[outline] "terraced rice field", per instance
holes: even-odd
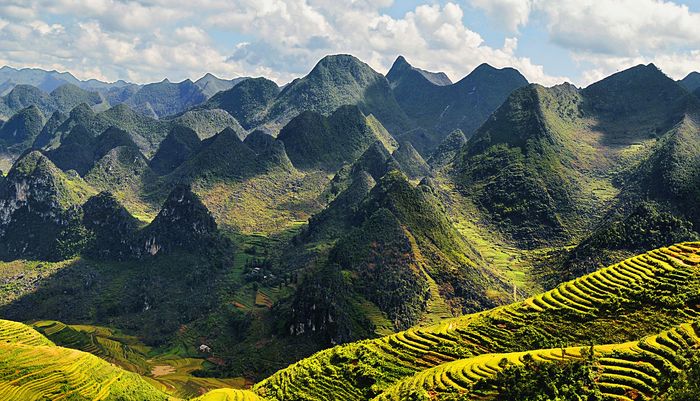
[[[696,318],[700,311],[698,292],[700,285],[700,243],[684,243],[647,252],[567,283],[521,302],[472,315],[446,320],[440,324],[423,328],[415,328],[379,339],[362,341],[322,351],[275,374],[255,387],[257,393],[269,399],[280,400],[293,398],[323,400],[365,400],[374,398],[395,384],[419,372],[452,362],[486,354],[505,353],[544,348],[539,342],[568,348],[585,346],[593,342],[597,344],[624,343],[657,333]]]
[[[679,371],[683,365],[680,355],[689,350],[697,349],[700,344],[700,328],[697,323],[687,323],[655,336],[650,336],[639,341],[593,347],[600,374],[597,382],[603,394],[612,399],[627,401],[651,399],[659,390],[659,385],[666,378]],[[546,362],[556,362],[570,360],[583,360],[588,347],[569,347],[500,354],[486,354],[446,363],[419,373],[394,385],[377,398],[376,401],[395,401],[407,399],[410,395],[421,389],[438,398],[441,394],[454,393],[466,394],[474,393],[473,386],[478,382],[494,377],[505,365],[504,360],[511,364],[523,364],[524,357],[531,356],[535,361]],[[478,391],[474,395],[479,398],[488,396],[489,392]]]
[[[129,371],[145,376],[146,380],[157,388],[175,397],[186,398],[196,396],[207,390],[230,387],[241,388],[246,383],[243,378],[224,379],[197,377],[193,376],[191,372],[202,369],[203,359],[199,358],[190,358],[174,355],[150,355],[151,349],[138,342],[138,339],[114,331],[108,328],[93,326],[75,326],[56,321],[39,321],[32,324],[35,328],[58,345],[87,352],[113,363]]]
[[[207,393],[204,395],[191,401],[265,401],[254,393],[250,391],[243,390],[225,389],[218,389]]]
[[[139,375],[127,372],[91,354],[71,349],[56,346],[29,326],[0,319],[0,399],[30,401],[37,400],[83,399],[99,401],[112,399],[131,400],[166,400],[168,397],[145,382]]]

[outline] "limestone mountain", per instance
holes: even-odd
[[[424,177],[430,175],[430,166],[416,150],[410,142],[404,142],[391,154],[400,166],[402,171],[410,178],[415,179]]]
[[[180,165],[192,155],[199,150],[201,143],[200,139],[195,131],[187,127],[181,126],[174,126],[165,138],[160,144],[158,150],[154,155],[150,162],[151,168],[158,174],[166,174],[172,171]]]
[[[131,257],[131,244],[139,227],[139,221],[132,216],[116,199],[111,192],[102,192],[88,199],[82,207],[83,211],[83,225],[93,234],[93,240],[87,246],[85,253],[96,258],[122,260]]]
[[[387,75],[395,97],[401,108],[412,121],[412,131],[405,134],[405,139],[409,141],[426,156],[453,130],[460,129],[469,137],[498,108],[513,90],[527,85],[527,81],[518,71],[511,68],[497,69],[483,63],[468,75],[456,83],[447,85],[436,84],[427,77],[425,73],[409,64],[403,57],[398,57]]]
[[[93,136],[91,132],[81,125],[76,125],[62,142],[60,146],[46,153],[49,158],[60,168],[65,171],[76,170],[82,177],[93,167],[96,162],[104,156],[111,150],[119,146],[124,146],[138,148],[127,132],[115,127],[111,127],[107,129],[98,136]]]
[[[228,80],[219,78],[210,73],[208,73],[203,76],[194,82],[201,90],[205,97],[210,98],[217,93],[223,91],[230,89],[247,78],[243,77],[236,78]]]
[[[581,229],[602,218],[615,193],[630,172],[630,154],[639,160],[659,136],[681,121],[696,102],[684,89],[652,65],[633,67],[580,90],[567,84],[549,88],[533,85],[516,91],[469,140],[455,160],[460,181],[471,197],[516,238],[532,240],[538,238],[548,241],[586,234]],[[600,196],[580,196],[590,188],[616,188],[599,192]]]
[[[280,90],[277,84],[270,80],[263,78],[251,78],[245,80],[231,89],[217,93],[202,106],[211,109],[223,109],[233,116],[245,129],[251,129],[261,124],[264,113],[269,104],[273,101],[278,94]]]
[[[410,75],[416,72],[425,78],[426,80],[435,85],[442,86],[450,85],[453,83],[445,73],[441,72],[436,72],[438,73],[428,71],[415,67],[411,66],[403,56],[398,56],[387,75],[386,76],[389,81],[393,84],[403,78],[402,75]]]
[[[99,93],[87,91],[72,84],[65,84],[58,87],[49,93],[44,92],[38,88],[28,85],[17,85],[7,94],[0,98],[0,114],[10,116],[22,109],[33,105],[39,108],[44,114],[48,116],[56,111],[67,112],[76,106],[82,103],[97,107],[99,105],[103,104],[104,100]]]
[[[57,147],[68,133],[77,125],[81,125],[95,136],[110,127],[117,127],[127,132],[143,153],[149,155],[155,152],[159,144],[167,135],[173,126],[180,125],[186,126],[195,130],[201,138],[207,138],[227,127],[234,127],[239,133],[243,132],[238,123],[224,112],[213,110],[193,110],[168,119],[155,119],[133,111],[128,105],[120,104],[102,112],[96,113],[86,104],[82,104],[75,107],[68,116],[57,128],[43,130],[34,147],[46,149]]]
[[[9,119],[0,126],[0,143],[6,149],[14,152],[19,153],[29,148],[41,131],[44,125],[45,121],[44,115],[38,107],[34,106],[30,106],[16,113]]]
[[[259,161],[262,165],[263,171],[271,171],[275,169],[289,172],[295,169],[287,153],[285,145],[282,141],[275,138],[270,135],[259,130],[255,130],[244,138],[243,143],[256,153]]]
[[[22,258],[38,258],[46,260],[54,260],[71,256],[80,249],[85,239],[79,229],[79,213],[76,209],[92,194],[92,189],[79,177],[65,174],[46,157],[38,151],[31,151],[22,156],[14,165],[5,179],[0,182],[0,209],[2,213],[0,224],[0,235],[1,240],[0,253],[3,260]]]
[[[295,167],[302,169],[313,168],[320,168],[334,171],[346,163],[351,163],[356,159],[373,143],[382,139],[383,132],[374,128],[357,106],[342,106],[336,110],[328,117],[314,111],[306,111],[291,120],[280,132],[278,139],[284,142],[289,157]]]
[[[155,219],[140,233],[141,241],[141,249],[136,251],[146,255],[167,254],[179,250],[194,252],[208,251],[218,241],[218,232],[217,225],[207,208],[203,205],[198,197],[186,185],[178,185],[172,190]]]
[[[365,335],[375,329],[379,322],[362,312],[353,294],[357,294],[377,307],[395,328],[408,327],[436,310],[448,315],[462,311],[476,309],[494,302],[486,293],[487,288],[496,291],[501,285],[498,278],[481,266],[481,256],[453,227],[430,188],[423,185],[414,188],[398,170],[392,170],[375,182],[371,175],[360,170],[354,176],[353,182],[333,200],[327,209],[311,219],[308,230],[301,236],[302,241],[324,241],[333,237],[338,238],[319,270],[305,280],[293,299],[290,329],[295,335],[309,335],[320,336],[327,341],[339,342]],[[318,290],[325,283],[339,287],[335,295]],[[315,299],[315,304],[324,306],[314,310],[303,309],[303,305],[313,304],[314,293],[324,299]],[[338,310],[336,305],[346,305],[346,310]]]
[[[125,103],[141,114],[156,118],[161,118],[179,113],[189,108],[203,103],[207,98],[200,87],[188,79],[178,83],[173,83],[166,79],[160,82],[145,85],[126,100]]]
[[[373,114],[391,133],[397,134],[407,129],[408,123],[405,115],[395,100],[388,82],[386,78],[358,59],[349,55],[334,55],[325,57],[319,61],[309,74],[292,82],[284,88],[269,107],[266,120],[277,126],[282,126],[303,111],[313,111],[328,116],[341,105],[357,105],[365,115]]]
[[[696,89],[700,88],[700,72],[693,71],[681,80],[679,82],[682,86],[690,92],[694,92]]]
[[[200,149],[184,162],[166,177],[167,181],[175,183],[180,182],[191,182],[195,181],[210,182],[221,180],[233,180],[238,181],[274,169],[286,170],[292,168],[283,146],[265,147],[259,154],[243,142],[237,133],[229,127],[218,134],[201,142]]]

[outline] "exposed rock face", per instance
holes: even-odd
[[[89,195],[89,190],[80,177],[70,177],[58,169],[51,161],[38,151],[33,151],[25,155],[19,160],[0,184],[0,258],[11,259],[23,257],[53,260],[70,255],[73,251],[74,241],[71,236],[71,231],[77,228],[80,214],[78,205]]]
[[[135,249],[136,253],[143,256],[169,253],[177,249],[195,252],[199,250],[207,249],[210,245],[214,245],[218,237],[217,225],[210,213],[188,186],[178,185],[170,193],[160,212],[150,225],[141,232],[139,249]]]

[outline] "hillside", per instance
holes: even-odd
[[[635,166],[652,152],[658,138],[675,135],[670,130],[682,121],[689,110],[700,110],[696,101],[681,87],[652,65],[635,67],[616,74],[581,90],[566,84],[550,88],[533,85],[516,91],[470,139],[452,163],[455,180],[469,198],[485,210],[498,227],[526,246],[542,243],[556,244],[582,237],[605,217],[605,213],[611,205],[621,203],[626,193],[638,191],[641,180],[632,177]],[[643,96],[648,91],[653,89],[654,96]]]
[[[36,150],[25,154],[19,159],[0,183],[0,208],[3,218],[0,224],[0,257],[4,260],[13,260],[19,258],[37,258],[41,260],[61,260],[72,256],[78,251],[85,240],[78,224],[79,218],[74,206],[78,206],[94,192],[80,177],[64,173],[46,157]]]
[[[194,82],[195,85],[199,87],[207,99],[210,98],[219,92],[228,90],[248,78],[241,77],[228,80],[219,78],[210,73],[208,73],[203,76]]]
[[[404,57],[398,57],[387,75],[395,97],[401,108],[412,121],[414,128],[404,137],[426,156],[453,130],[461,129],[468,137],[498,108],[513,90],[527,85],[527,80],[516,70],[509,68],[499,70],[485,64],[478,67],[468,75],[454,84],[444,82],[436,83],[425,72],[410,65]]]
[[[71,84],[65,84],[56,88],[49,93],[45,92],[38,88],[28,85],[17,85],[8,93],[4,96],[0,98],[0,114],[11,116],[20,110],[31,106],[35,106],[41,110],[45,115],[49,115],[57,111],[63,112],[67,112],[79,104],[84,103],[94,107],[99,107],[104,101],[98,92],[92,92],[82,89],[75,85]]]
[[[696,89],[700,88],[700,73],[693,71],[681,80],[679,82],[684,88],[690,92],[694,92]]]
[[[173,83],[166,79],[161,82],[144,85],[124,102],[138,112],[150,117],[161,118],[179,113],[189,108],[200,104],[208,98],[203,92],[201,87],[197,85],[189,79],[178,83]]]
[[[3,368],[3,375],[0,381],[0,398],[30,400],[69,398],[79,400],[83,399],[136,401],[167,400],[167,395],[158,390],[137,374],[127,372],[91,354],[56,346],[32,328],[19,323],[4,320],[0,322],[0,338],[3,342],[0,346],[0,363]]]
[[[200,138],[208,138],[227,127],[243,132],[237,121],[219,110],[193,110],[168,119],[155,119],[136,112],[129,107],[123,104],[118,105],[102,112],[96,113],[85,104],[81,104],[72,109],[66,119],[59,119],[59,114],[50,125],[46,125],[36,140],[34,146],[43,149],[57,148],[75,126],[81,125],[95,137],[110,127],[116,127],[128,133],[144,154],[149,155],[155,152],[158,146],[172,128],[179,125],[188,127],[196,131]]]
[[[386,135],[381,128],[376,129],[357,106],[344,106],[337,109],[328,117],[309,111],[302,113],[290,121],[280,132],[277,138],[285,144],[286,151],[295,167],[302,169],[317,168],[325,169],[329,171],[336,171],[344,164],[353,162],[374,142],[385,139]],[[386,141],[391,141],[390,136]]]
[[[575,357],[574,347],[587,347],[591,344],[613,344],[635,341],[685,323],[697,315],[697,271],[700,260],[698,243],[688,243],[651,251],[559,286],[553,290],[511,305],[476,314],[446,320],[436,325],[412,329],[375,340],[354,343],[326,350],[277,373],[255,386],[256,392],[269,399],[335,399],[339,393],[347,400],[376,399],[391,399],[391,393],[401,391],[402,381],[409,391],[425,394],[418,379],[440,373],[444,386],[435,388],[439,400],[440,391],[449,392],[448,385],[459,391],[459,385],[495,373],[492,368],[456,376],[446,372],[455,368],[476,368],[489,361],[497,364],[503,356],[515,361],[528,351],[547,359],[546,353],[532,350],[556,347],[566,344],[571,355]],[[633,379],[612,375],[606,387],[615,394],[621,389],[638,389],[646,395],[649,391]],[[681,337],[690,340],[673,340],[695,345],[698,341],[694,328],[684,324],[680,330],[663,336]],[[656,345],[652,336],[642,347],[672,360],[673,349]],[[607,330],[613,320],[618,330]],[[432,386],[436,382],[427,379],[424,386]],[[321,366],[324,372],[322,376],[315,374]],[[672,294],[667,292],[670,285],[674,290]]]

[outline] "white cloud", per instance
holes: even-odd
[[[496,21],[502,26],[512,32],[516,32],[520,26],[527,25],[533,4],[533,0],[468,0],[472,6],[485,11],[488,16]]]
[[[444,71],[458,80],[484,61],[498,67],[512,66],[519,69],[529,80],[547,84],[559,83],[566,78],[548,75],[544,67],[519,54],[517,37],[508,38],[501,47],[487,45],[481,36],[463,23],[464,9],[457,3],[421,5],[401,16],[390,16],[383,11],[393,0],[352,0],[345,2],[328,0],[201,0],[194,9],[190,0],[34,0],[16,1],[0,0],[0,8],[11,6],[25,10],[15,16],[2,16],[8,22],[0,29],[0,54],[12,65],[55,66],[81,74],[94,74],[112,80],[122,78],[138,81],[158,81],[166,76],[173,80],[198,77],[209,71],[224,77],[239,75],[264,75],[283,83],[308,72],[321,57],[335,53],[351,53],[381,72],[385,72],[399,53],[421,68]],[[528,22],[533,0],[474,0],[470,3],[503,20],[513,32]],[[215,39],[210,35],[213,29],[217,32]],[[221,38],[231,36],[231,43]]]
[[[687,6],[665,1],[649,0],[538,0],[538,8],[547,15],[548,27],[552,40],[568,49],[619,56],[636,56],[650,51],[661,52],[669,51],[679,47],[700,47],[700,13],[691,13]]]

